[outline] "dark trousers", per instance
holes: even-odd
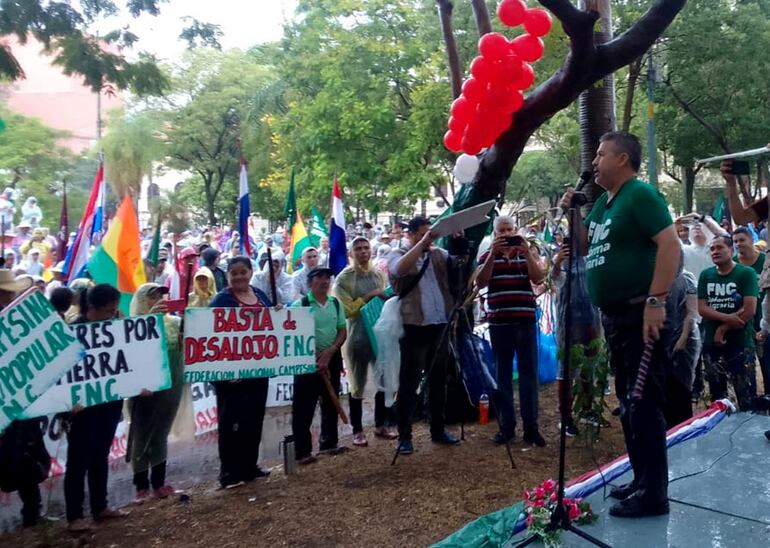
[[[766,338],[764,342],[758,343],[757,352],[761,372],[763,380],[763,394],[770,394],[770,338]]]
[[[630,401],[631,392],[635,384],[644,346],[642,330],[644,303],[637,305],[624,305],[615,310],[604,310],[602,319],[609,348],[611,366],[615,374],[616,392],[621,404],[621,424],[638,494],[644,502],[657,505],[667,499],[668,474],[666,436],[666,423],[663,412],[665,393],[665,371],[670,369],[670,358],[668,352],[670,334],[663,329],[661,339],[655,343],[644,389],[640,400]]]
[[[312,439],[310,430],[318,401],[320,396],[321,404],[321,433],[319,441],[319,450],[333,449],[338,443],[338,415],[320,372],[307,374],[294,376],[294,382],[292,408],[292,431],[295,442],[295,453],[298,461],[312,454]],[[342,368],[342,355],[338,350],[329,362],[329,371],[331,384],[338,395],[340,390],[340,380]]]
[[[151,467],[151,470],[145,470],[139,473],[135,473],[133,481],[137,491],[147,490],[151,487],[156,490],[159,489],[165,485],[166,469],[166,463],[165,461]]]
[[[21,513],[23,526],[27,527],[35,525],[40,515],[41,505],[41,497],[38,483],[44,479],[50,466],[50,458],[45,448],[40,418],[14,421],[8,426],[0,439],[3,460],[0,465],[8,468],[2,472],[12,474],[14,487],[17,491],[22,503]],[[13,458],[7,460],[12,454]]]
[[[664,415],[667,427],[669,429],[687,420],[693,416],[691,396],[692,392],[688,387],[683,384],[672,374],[668,373],[666,377],[666,394],[664,411]]]
[[[116,428],[121,418],[123,401],[121,400],[86,408],[71,416],[68,438],[67,460],[64,482],[67,521],[72,521],[83,518],[83,504],[85,496],[84,485],[87,474],[90,508],[92,516],[97,518],[107,505],[108,459]]]
[[[533,321],[526,323],[490,326],[490,338],[496,366],[498,388],[495,394],[494,402],[500,414],[501,425],[505,434],[512,435],[516,425],[513,390],[513,358],[517,357],[520,410],[525,431],[537,430],[538,406],[538,392],[539,388],[536,325]]]
[[[41,502],[41,496],[39,486],[36,482],[32,483],[26,483],[18,487],[18,494],[22,502],[22,508],[21,513],[23,526],[26,527],[34,526],[40,516]]]
[[[725,345],[720,347],[712,346],[703,349],[705,375],[708,382],[712,401],[728,397],[728,383],[732,383],[736,396],[739,411],[750,411],[753,407],[753,401],[756,395],[756,386],[752,381],[755,377],[754,349],[740,346]]]
[[[375,427],[379,428],[385,426],[388,420],[391,409],[385,406],[385,397],[384,392],[378,391],[375,396],[375,407],[374,411]],[[355,398],[349,396],[350,421],[354,433],[363,432],[362,417],[363,400]]]
[[[401,363],[399,378],[398,403],[397,408],[399,437],[403,440],[410,440],[412,436],[412,417],[417,401],[417,390],[424,370],[432,366],[427,380],[430,409],[430,431],[435,435],[443,433],[445,424],[444,419],[444,410],[446,399],[446,371],[449,354],[448,337],[442,337],[446,324],[440,324],[421,326],[404,324],[404,336],[400,341]]]
[[[224,486],[255,479],[257,475],[259,454],[269,381],[268,377],[256,379],[245,379],[233,382],[219,382],[213,383],[216,393],[218,421],[218,446],[220,461],[220,484]]]

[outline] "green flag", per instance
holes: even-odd
[[[543,241],[546,243],[552,243],[553,239],[549,224],[547,222],[545,228],[543,235]]]
[[[712,216],[717,223],[721,222],[724,216],[724,194],[722,193],[719,197],[715,205]]]
[[[321,238],[328,238],[329,234],[322,215],[315,207],[311,208],[312,220],[312,225],[309,236],[312,246],[319,247]]]
[[[148,259],[153,266],[157,266],[159,258],[160,241],[161,231],[161,213],[159,208],[157,221],[154,234],[153,239],[151,243],[148,255]]]

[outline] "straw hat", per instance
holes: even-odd
[[[26,290],[31,287],[33,282],[31,277],[24,275],[16,278],[10,270],[6,269],[0,269],[0,290],[18,293]]]

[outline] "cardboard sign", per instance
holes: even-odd
[[[308,309],[298,308],[276,310],[268,308],[188,308],[185,312],[185,331],[184,346],[186,382],[208,382],[302,374],[315,372],[315,328],[314,319]]]
[[[42,395],[70,368],[84,356],[84,349],[69,326],[63,321],[40,291],[35,288],[26,292],[2,311],[0,315],[0,431],[4,430],[14,419],[21,417],[25,410]]]
[[[157,314],[123,319],[77,324],[72,326],[75,334],[86,350],[85,356],[52,387],[24,412],[24,416],[28,418],[70,410],[77,404],[87,407],[138,395],[143,389],[158,391],[170,388],[171,378],[168,361],[167,341],[162,315]]]

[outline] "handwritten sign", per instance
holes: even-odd
[[[24,417],[33,417],[70,410],[77,404],[87,407],[138,395],[143,390],[158,391],[171,388],[171,377],[169,367],[166,335],[162,315],[158,314],[115,320],[77,324],[72,326],[77,338],[86,350],[85,356],[42,396],[24,412]]]
[[[308,310],[300,308],[275,310],[267,308],[188,308],[185,313],[185,333],[184,346],[186,382],[207,382],[311,373],[315,371],[315,326],[313,317]]]
[[[0,315],[0,431],[4,430],[12,421],[19,417],[70,368],[83,357],[84,349],[69,326],[65,323],[38,289],[30,289],[4,309]]]

